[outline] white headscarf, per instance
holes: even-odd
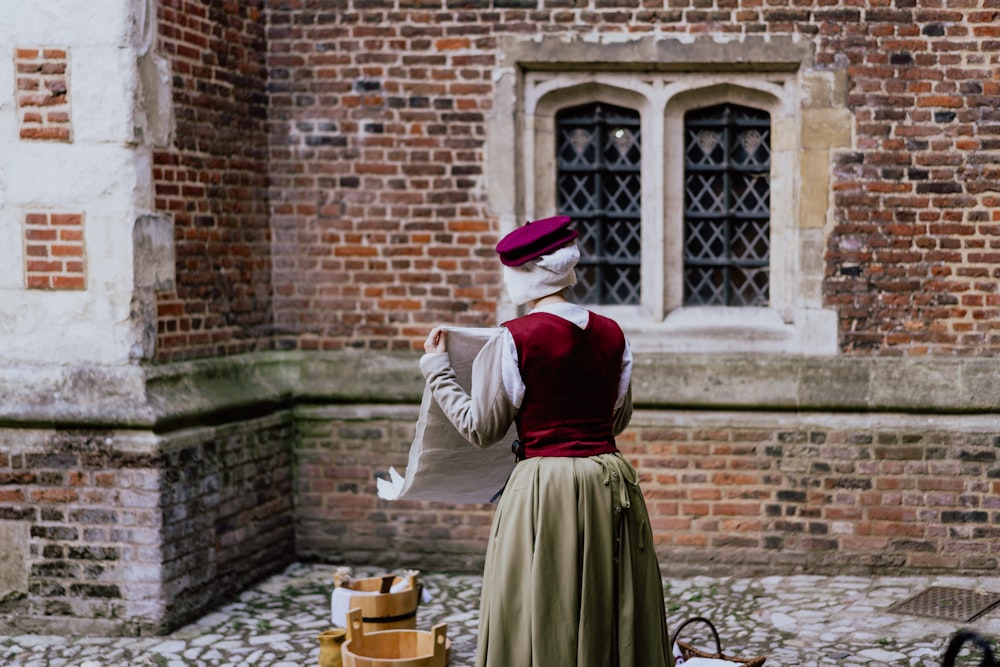
[[[504,281],[513,304],[520,305],[558,292],[565,288],[576,284],[576,276],[574,268],[579,261],[580,253],[575,242],[518,266],[503,266]]]

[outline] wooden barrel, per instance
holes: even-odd
[[[421,588],[416,573],[401,577],[392,575],[356,579],[343,577],[335,578],[335,595],[343,595],[356,590],[359,594],[350,594],[347,609],[361,608],[365,632],[369,633],[387,630],[404,630],[416,628],[417,609],[420,601]]]
[[[360,609],[351,609],[347,630],[347,639],[342,648],[343,667],[447,667],[450,656],[450,642],[446,636],[446,624],[436,624],[430,632],[414,630],[390,630],[370,633],[366,633]]]

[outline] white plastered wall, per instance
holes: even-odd
[[[140,58],[151,43],[155,3],[150,0],[31,0],[0,0],[0,159],[0,366],[31,364],[70,366],[76,364],[122,365],[136,355],[136,335],[129,308],[134,294],[133,225],[152,208],[151,149],[142,141],[143,113],[138,112],[142,94],[138,70]],[[48,47],[68,50],[68,84],[73,142],[20,140],[16,97],[15,49]],[[84,214],[86,290],[25,290],[24,220],[26,212],[63,212]]]

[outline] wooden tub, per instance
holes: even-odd
[[[343,667],[447,667],[450,655],[450,642],[446,636],[447,624],[437,624],[430,632],[415,630],[389,630],[370,633],[366,633],[360,609],[352,609],[348,616],[347,639],[342,648]]]
[[[365,633],[389,630],[415,629],[417,612],[421,594],[421,586],[418,581],[418,574],[414,572],[403,576],[388,575],[380,577],[350,578],[346,575],[339,575],[334,578],[335,588],[330,605],[335,608],[339,605],[345,615],[348,610],[357,608],[361,610]],[[335,617],[333,623],[341,627],[347,627],[345,622],[342,626]]]

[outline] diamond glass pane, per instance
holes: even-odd
[[[731,254],[734,259],[749,260],[767,260],[769,252],[769,239],[770,227],[767,221],[742,221],[733,225],[730,247]]]
[[[746,306],[756,305],[766,300],[769,280],[767,273],[764,269],[737,269],[731,271],[731,280],[733,288],[733,296],[731,305]]]
[[[596,188],[598,181],[596,174],[577,173],[559,174],[558,181],[558,189],[560,196],[561,212],[574,218],[591,215],[599,208],[599,200]]]
[[[595,303],[598,295],[598,275],[596,267],[578,265],[576,271],[577,283],[572,289],[573,300],[579,303]]]
[[[581,253],[574,298],[580,303],[603,304],[631,304],[640,302],[641,212],[641,151],[640,118],[637,111],[600,103],[593,103],[563,110],[556,115],[557,197],[558,212],[573,217]]]
[[[720,221],[705,220],[707,221],[690,221],[686,224],[685,245],[685,257],[690,259],[711,260],[726,252],[726,225]]]
[[[693,214],[701,214],[724,213],[726,206],[726,196],[725,179],[722,174],[704,173],[687,174],[685,184],[686,209]]]
[[[737,214],[767,216],[769,212],[769,176],[765,174],[750,174],[742,173],[735,175],[732,179],[732,208]]]
[[[720,166],[724,164],[726,155],[724,139],[721,132],[709,129],[688,130],[688,137],[686,157],[689,163],[701,166]]]
[[[685,268],[685,293],[689,293],[695,296],[699,305],[726,305],[724,284],[725,280],[723,269],[719,268],[694,266]]]
[[[610,274],[607,279],[609,285],[609,289],[614,296],[614,302],[626,304],[633,303],[638,303],[639,297],[638,291],[639,271],[638,267],[614,267],[608,273]]]
[[[770,203],[770,116],[765,112],[729,103],[688,112],[685,117],[684,303],[692,305],[759,306],[768,304],[769,297]]]
[[[770,130],[753,127],[746,129],[737,133],[731,152],[731,158],[734,164],[745,167],[763,169],[767,168],[770,162]]]
[[[561,138],[558,158],[560,162],[569,165],[589,165],[595,163],[596,147],[592,133],[585,128],[571,127],[560,131]]]
[[[627,174],[614,173],[609,175],[609,181],[606,185],[607,199],[607,206],[609,214],[620,214],[634,212],[639,210],[640,190],[639,175],[635,173]]]
[[[598,224],[591,220],[582,220],[575,222],[574,227],[578,232],[577,244],[580,250],[581,258],[594,256],[598,255],[601,247],[601,230]]]
[[[640,158],[639,135],[638,129],[634,130],[626,127],[619,126],[611,129],[607,134],[605,150],[605,163],[611,166],[630,166],[638,163]]]
[[[604,240],[604,255],[613,260],[623,260],[627,262],[637,257],[640,251],[640,227],[638,221],[614,221],[607,224]]]

